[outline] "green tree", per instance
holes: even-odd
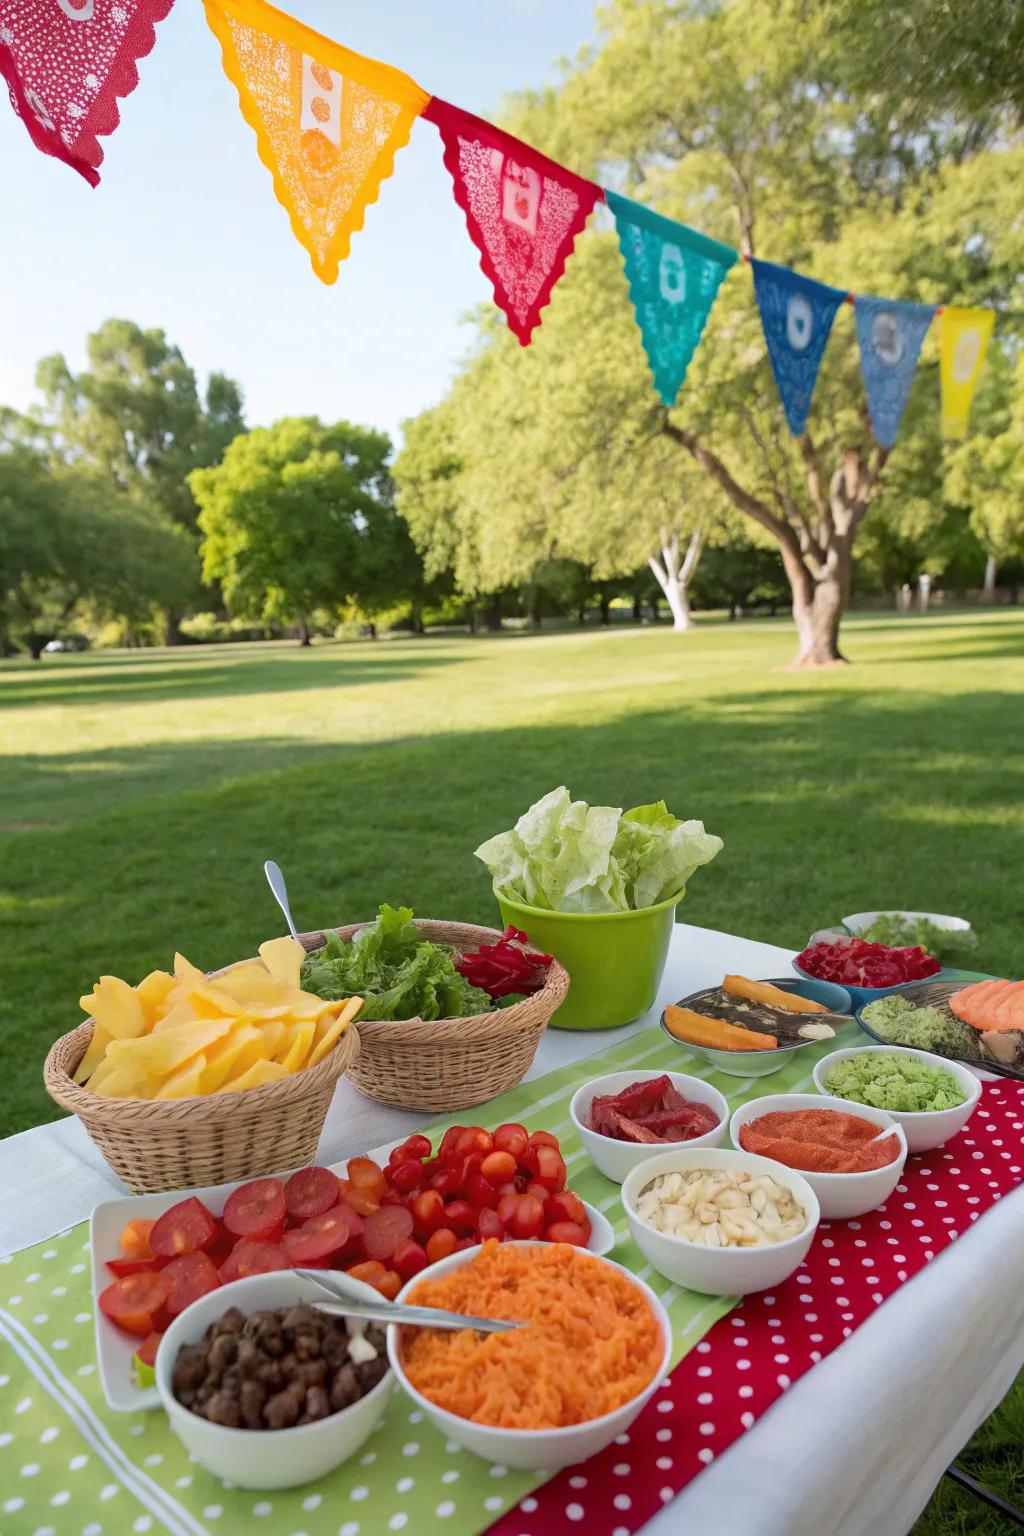
[[[878,110],[851,96],[838,68],[842,42],[829,31],[829,18],[792,0],[732,0],[719,4],[662,0],[612,0],[600,13],[600,34],[555,87],[511,102],[507,115],[511,128],[559,159],[723,240],[858,291],[926,301],[1003,302],[1011,295],[1024,251],[1015,190],[1024,169],[1024,150],[994,139],[967,156],[957,123],[901,138],[885,157]],[[680,489],[681,516],[715,515],[722,501],[778,546],[792,595],[800,665],[839,661],[839,624],[850,593],[855,542],[870,508],[882,506],[901,481],[900,460],[917,467],[916,496],[942,500],[935,341],[929,340],[892,459],[874,443],[867,417],[851,311],[840,310],[817,387],[809,430],[796,440],[788,436],[748,275],[740,265],[727,278],[675,410],[665,411],[653,396],[612,237],[597,218],[582,239],[532,345],[522,356],[492,322],[440,412],[457,442],[459,494],[442,523],[454,537],[457,566],[496,573],[505,554],[559,526],[558,496],[587,478],[607,487],[622,526],[652,486]],[[514,457],[524,465],[523,485],[515,491],[509,468]],[[622,452],[622,478],[601,476]],[[400,509],[409,515],[399,460]]]
[[[1024,352],[1013,365],[1005,355],[997,354],[980,391],[976,409],[974,434],[949,457],[946,483],[950,497],[969,511],[970,527],[985,553],[984,591],[989,600],[993,597],[998,566],[1024,555]]]
[[[218,466],[192,471],[188,484],[199,506],[204,579],[220,581],[229,612],[241,617],[296,624],[302,645],[309,643],[311,618],[315,610],[337,611],[347,598],[371,605],[387,590],[387,542],[396,538],[388,461],[391,446],[387,435],[341,422],[327,427],[313,418],[288,418],[235,437]]]

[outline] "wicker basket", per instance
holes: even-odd
[[[358,1059],[349,1069],[348,1078],[361,1093],[382,1104],[402,1109],[450,1112],[481,1103],[517,1085],[529,1070],[545,1027],[567,993],[570,976],[557,960],[551,963],[545,987],[519,1003],[482,1015],[427,1021],[419,1019],[356,1022],[361,1047]],[[473,925],[417,919],[416,924],[426,939],[464,951],[499,939],[499,931]],[[326,941],[323,931],[299,936],[308,951],[319,947]],[[344,941],[350,939],[363,924],[355,924],[335,930]]]
[[[248,1090],[166,1101],[106,1098],[76,1084],[72,1077],[91,1039],[94,1021],[90,1019],[52,1044],[44,1065],[44,1087],[55,1102],[78,1117],[114,1172],[133,1194],[233,1182],[312,1162],[337,1081],[359,1055],[360,1042],[353,1025],[346,1028],[331,1051],[316,1065],[270,1084]]]

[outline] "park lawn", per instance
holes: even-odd
[[[102,970],[134,980],[182,951],[206,970],[245,955],[282,926],[260,872],[270,855],[286,868],[296,920],[308,928],[371,916],[380,900],[409,903],[421,914],[492,922],[497,912],[473,848],[559,782],[590,801],[628,805],[664,796],[676,813],[699,817],[726,841],[723,855],[695,878],[679,914],[688,921],[794,946],[843,913],[886,904],[967,914],[982,936],[976,964],[992,971],[1021,975],[1017,890],[1024,849],[1018,765],[1024,670],[1024,610],[852,619],[845,630],[852,667],[808,674],[783,671],[795,645],[789,622],[703,623],[690,635],[636,628],[482,638],[452,637],[313,647],[271,644],[57,658],[0,666],[0,1014],[5,1046],[0,1135],[54,1117],[39,1076],[48,1043],[80,1019],[76,1001]],[[1024,1503],[1024,1393],[1018,1387],[965,1451],[965,1466],[1006,1495]],[[919,1536],[1000,1536],[1000,1520],[944,1484],[919,1526]]]

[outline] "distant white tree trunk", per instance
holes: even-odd
[[[649,565],[668,603],[673,616],[674,631],[681,632],[692,627],[689,599],[689,586],[700,559],[704,542],[704,530],[698,526],[691,535],[685,554],[681,557],[679,530],[674,530],[670,533],[664,527],[660,531],[661,559],[656,555],[649,556]]]
[[[996,585],[997,567],[997,557],[990,553],[986,558],[983,588],[983,601],[990,603],[994,601]]]

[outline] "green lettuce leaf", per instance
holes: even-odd
[[[697,868],[713,859],[724,844],[698,821],[681,821],[670,813],[663,801],[626,811],[573,800],[564,785],[546,795],[521,816],[513,829],[487,840],[475,852],[488,869],[497,889],[511,898],[545,910],[584,913],[612,912],[650,906],[684,891],[686,883]]]

